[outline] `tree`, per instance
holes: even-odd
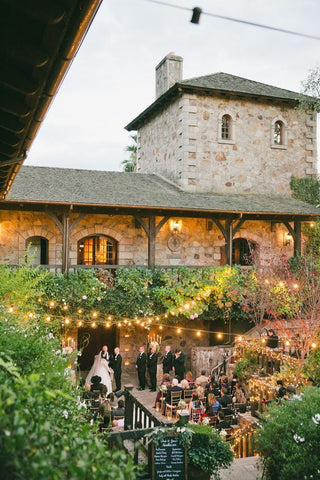
[[[306,80],[302,82],[302,93],[300,97],[299,103],[299,107],[305,110],[311,110],[316,112],[320,112],[320,66],[310,70],[308,76]]]
[[[137,161],[137,135],[131,135],[130,137],[133,142],[132,144],[125,147],[125,151],[130,153],[130,155],[129,159],[124,159],[121,163],[125,172],[134,172],[136,171]]]
[[[248,270],[244,290],[243,288],[241,304],[242,309],[250,314],[254,323],[260,335],[267,321],[273,321],[284,317],[291,318],[294,313],[296,308],[294,296],[288,287],[288,280],[290,276],[289,265],[286,257],[281,257],[275,256],[270,258],[268,264],[261,264],[258,255],[255,258],[254,268]]]

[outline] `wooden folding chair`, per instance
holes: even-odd
[[[178,404],[181,399],[182,393],[182,391],[178,391],[174,392],[171,392],[170,397],[170,403],[166,403],[165,414],[165,416],[170,416],[167,414],[171,413],[171,417],[173,418],[173,414],[175,411],[175,416],[178,408]]]
[[[189,404],[192,399],[193,394],[195,391],[196,390],[192,390],[188,389],[183,391],[183,399],[187,405]]]

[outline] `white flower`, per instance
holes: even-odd
[[[50,332],[47,337],[50,339],[54,338],[54,336],[52,332]]]
[[[88,296],[84,295],[83,294],[82,299],[86,300],[88,298],[86,297]]]
[[[294,433],[293,438],[297,444],[305,442],[305,438],[303,437],[298,436],[300,435],[295,434]]]
[[[61,354],[61,350],[56,350],[55,353],[57,355]]]
[[[302,398],[304,394],[302,393],[299,395],[293,395],[292,399],[293,398],[295,400],[303,401],[301,400],[304,398]]]
[[[319,425],[320,421],[320,414],[315,414],[314,417],[312,417],[313,424],[314,423],[317,425]]]
[[[62,413],[66,420],[67,418],[68,420],[68,415],[69,415],[67,410],[65,408],[65,411],[64,409]]]

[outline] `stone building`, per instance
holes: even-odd
[[[303,247],[301,228],[302,222],[311,222],[320,214],[317,208],[294,199],[290,194],[290,175],[301,177],[316,174],[316,116],[296,110],[299,94],[223,73],[182,81],[182,58],[169,54],[156,68],[156,100],[125,128],[137,131],[138,141],[137,173],[126,173],[25,166],[20,169],[5,200],[0,200],[0,262],[15,265],[24,262],[27,248],[35,263],[45,265],[53,271],[64,272],[78,268],[116,268],[120,266],[215,266],[227,263],[248,264],[251,250],[260,251],[262,258],[273,251],[284,252],[289,256],[300,253]],[[125,336],[121,340],[123,347],[128,348]],[[133,353],[127,360],[132,363]],[[109,344],[116,341],[114,335]]]

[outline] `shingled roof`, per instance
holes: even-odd
[[[236,213],[294,215],[320,216],[320,209],[290,197],[267,196],[243,194],[192,193],[183,191],[179,187],[159,176],[152,174],[129,173],[44,167],[22,166],[6,199],[0,202],[0,209],[15,202],[39,204],[64,204],[73,205],[155,209],[168,210],[180,210],[186,212],[208,212],[214,214],[214,212]]]
[[[298,100],[300,95],[299,93],[251,80],[222,72],[199,77],[196,77],[180,82],[183,85],[203,88],[216,91],[237,93],[255,96],[259,96],[284,100]]]
[[[284,102],[289,102],[296,105],[300,97],[299,93],[273,86],[222,72],[204,76],[187,79],[175,84],[156,100],[125,127],[129,131],[138,129],[141,125],[163,105],[182,92],[187,92],[223,95],[239,95],[257,98],[262,98],[276,100]]]

